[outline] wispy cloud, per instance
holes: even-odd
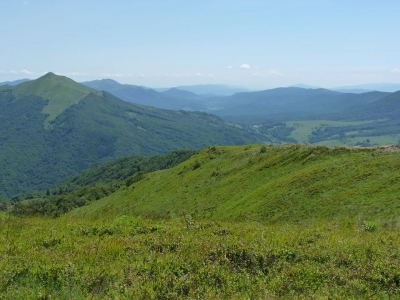
[[[400,69],[399,68],[395,68],[390,71],[393,73],[400,73]]]
[[[249,69],[252,67],[248,64],[243,64],[239,67],[242,69]]]
[[[254,77],[264,77],[279,76],[283,76],[283,73],[280,72],[274,69],[271,69],[266,72],[256,72],[251,75]]]
[[[274,69],[272,69],[268,71],[268,75],[273,75],[280,76],[284,75],[282,73]]]
[[[208,78],[212,78],[215,76],[212,74],[208,74],[196,73],[197,78],[198,77]]]
[[[40,74],[38,73],[32,72],[28,70],[24,69],[22,70],[8,70],[10,71],[0,70],[1,75],[2,74],[15,75],[23,74],[24,75],[31,75]]]
[[[30,75],[34,73],[25,69],[23,70],[21,70],[20,73],[23,74]]]
[[[228,67],[227,65],[227,69],[233,69],[233,67],[229,65]]]
[[[22,1],[23,6],[24,5],[28,5],[30,3],[27,1]]]

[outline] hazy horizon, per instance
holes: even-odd
[[[254,0],[246,1],[215,1],[189,2],[174,0],[166,2],[150,1],[143,2],[118,0],[112,2],[76,1],[60,2],[11,0],[0,3],[0,15],[5,25],[2,31],[2,54],[0,60],[0,82],[11,81],[24,78],[35,79],[50,71],[60,75],[65,75],[79,82],[109,78],[119,82],[157,88],[204,84],[223,84],[255,90],[303,84],[328,88],[374,83],[400,83],[400,45],[395,28],[400,28],[399,8],[400,2],[391,0],[380,3],[369,1],[346,1],[314,0],[298,1],[290,0],[283,2]]]

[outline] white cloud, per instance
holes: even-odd
[[[242,69],[249,69],[252,67],[248,64],[243,64],[239,67]]]
[[[212,74],[208,74],[196,73],[196,76],[204,78],[212,78],[215,76]]]
[[[284,75],[282,73],[277,71],[278,70],[272,69],[268,71],[268,75],[273,75],[280,76]]]
[[[19,71],[14,70],[4,71],[5,70],[0,71],[1,74],[18,75],[21,74],[28,75],[32,75],[37,74],[39,73],[32,72],[28,70],[24,69],[23,70],[19,70]]]
[[[22,70],[19,72],[23,74],[30,75],[34,73],[25,69],[23,70]]]
[[[30,3],[27,1],[23,1],[22,4],[27,5]]]
[[[233,67],[229,65],[228,67],[227,65],[227,69],[233,69]]]
[[[283,76],[283,74],[274,69],[271,69],[266,72],[256,72],[251,75],[254,77],[264,77],[279,76]]]
[[[399,68],[395,68],[390,71],[393,73],[400,73],[400,69]]]

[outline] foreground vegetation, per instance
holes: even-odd
[[[66,216],[56,219],[34,218],[18,218],[3,212],[0,217],[0,299],[178,299],[182,298],[201,299],[321,299],[392,299],[400,297],[400,232],[378,227],[375,223],[349,222],[334,223],[322,222],[318,225],[303,226],[284,224],[266,226],[258,223],[226,223],[207,221],[198,221],[189,215],[167,221],[152,221],[139,218],[123,216],[111,220],[104,218],[90,221]]]

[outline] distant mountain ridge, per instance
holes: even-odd
[[[377,91],[386,92],[395,92],[400,90],[400,83],[373,83],[369,84],[364,84],[349,86],[344,86],[332,88],[332,90],[339,90],[343,91],[360,90]]]
[[[159,92],[149,88],[140,86],[125,84],[121,84],[116,81],[109,79],[102,79],[104,80],[99,80],[84,82],[82,84],[93,89],[106,91],[123,100],[131,103],[155,107],[163,109],[180,110],[203,110],[203,106],[195,101],[199,96],[185,93],[183,90],[178,97],[177,91],[173,92],[169,91]],[[188,96],[183,96],[185,94]]]
[[[199,84],[201,85],[196,85],[180,86],[172,87],[181,90],[188,91],[194,93],[198,95],[215,96],[229,96],[239,92],[251,92],[251,90],[240,87],[218,84]],[[171,88],[160,88],[154,90],[158,91],[163,92]]]
[[[14,86],[27,81],[30,81],[30,79],[20,79],[18,80],[12,81],[0,82],[0,86],[7,85]]]
[[[209,104],[214,105],[214,113],[222,117],[229,117],[229,120],[235,121],[244,121],[246,116],[251,116],[259,118],[273,118],[281,116],[287,119],[291,118],[308,117],[341,112],[357,106],[362,106],[366,104],[377,100],[389,94],[388,93],[378,92],[359,94],[337,92],[325,89],[308,89],[292,87],[280,88],[248,93],[238,93],[228,97],[210,99]]]

